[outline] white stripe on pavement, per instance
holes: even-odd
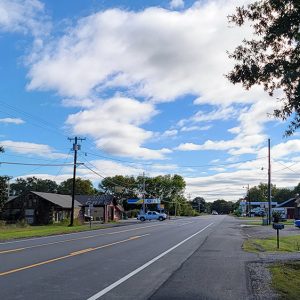
[[[202,229],[193,234],[167,250],[157,256],[143,265],[128,274],[97,293],[86,300],[94,300],[98,299],[113,289],[129,279],[130,278],[149,266],[164,256],[183,244],[206,229],[214,223],[210,223],[210,224],[206,226]]]

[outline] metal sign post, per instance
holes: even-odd
[[[284,229],[284,225],[283,224],[273,223],[273,229],[277,230],[277,249],[279,249],[279,230]]]
[[[91,228],[92,223],[91,220],[92,222],[91,210],[93,206],[93,204],[89,204],[88,213],[89,220],[90,230]]]

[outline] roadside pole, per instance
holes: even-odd
[[[270,143],[270,139],[268,139],[268,224],[270,225],[272,221],[272,214],[271,197],[271,164]]]
[[[142,192],[143,202],[143,212],[145,215],[145,174],[143,171],[143,188]]]
[[[77,151],[80,150],[81,145],[78,145],[78,140],[82,141],[86,139],[84,138],[80,138],[77,137],[73,138],[67,138],[71,141],[74,140],[73,146],[74,156],[73,176],[72,195],[71,215],[71,218],[69,226],[73,226],[74,222],[74,209],[75,195],[76,177],[77,156]]]

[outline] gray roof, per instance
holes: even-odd
[[[292,198],[290,199],[289,199],[277,205],[277,207],[294,207],[295,205],[295,200],[296,202],[297,198]]]
[[[31,191],[31,193],[35,194],[40,197],[59,206],[63,208],[71,208],[72,200],[71,196],[69,195],[65,195],[52,193],[48,193]],[[77,201],[75,199],[74,206],[75,207],[79,207],[81,204]]]
[[[80,204],[85,206],[91,204],[96,206],[109,205],[113,203],[113,197],[112,195],[104,194],[102,195],[76,195],[75,198]]]

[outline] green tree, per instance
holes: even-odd
[[[277,188],[275,192],[272,196],[273,196],[275,202],[281,203],[294,197],[295,195],[296,194],[292,190],[285,188]]]
[[[219,200],[214,201],[211,206],[211,210],[213,211],[214,210],[218,212],[220,214],[228,214],[232,212],[233,212],[234,208],[234,203],[230,201],[226,201],[222,199],[217,199]]]
[[[182,202],[184,198],[183,196],[186,184],[183,178],[179,175],[175,174],[176,175],[167,175],[152,177],[142,177],[144,176],[133,177],[117,175],[113,177],[108,177],[102,180],[101,184],[99,186],[103,191],[112,193],[118,197],[119,199],[123,199],[123,203],[125,210],[139,208],[135,205],[127,205],[127,198],[136,198],[142,193],[144,181],[145,181],[145,198],[162,198],[162,204],[164,204],[167,211],[172,209],[174,212],[174,202],[176,198],[178,202]]]
[[[8,183],[9,177],[7,176],[0,176],[0,212],[1,212],[4,205],[8,198]]]
[[[297,197],[295,196],[300,195],[300,183],[298,183],[298,185],[293,189],[292,193],[292,197]]]
[[[122,203],[125,210],[136,209],[136,206],[130,205],[127,204],[127,199],[133,198],[137,198],[138,184],[133,176],[128,176],[116,175],[116,176],[104,178],[100,184],[99,185],[99,189],[106,193],[108,192],[115,195],[118,200],[118,201]]]
[[[239,26],[251,22],[255,37],[250,40],[245,40],[229,56],[237,62],[233,69],[227,76],[233,84],[240,83],[248,90],[255,85],[262,85],[267,92],[272,96],[276,90],[282,90],[285,96],[281,99],[282,105],[281,109],[275,110],[274,115],[284,120],[291,116],[294,117],[285,133],[290,136],[300,125],[300,33],[299,29],[300,23],[300,0],[260,0],[246,6],[236,7],[236,13],[228,18],[231,22]]]
[[[76,178],[75,189],[75,194],[80,195],[92,195],[96,194],[96,191],[91,181],[89,180],[83,179],[79,177]],[[70,178],[60,183],[62,184],[60,184],[58,187],[58,193],[60,194],[64,194],[68,195],[72,194],[73,180],[74,179]]]
[[[192,201],[192,205],[193,209],[194,209],[199,212],[205,212],[206,208],[206,202],[204,198],[202,197],[195,197]]]
[[[268,184],[262,183],[261,183],[257,186],[253,186],[255,187],[250,188],[250,201],[253,202],[263,202],[268,201]],[[271,194],[273,198],[276,193],[277,193],[277,189],[275,185],[271,185]],[[248,197],[247,198],[248,200]]]
[[[15,182],[10,185],[10,189],[12,194],[15,195],[19,195],[30,191],[45,192],[52,193],[56,193],[57,191],[58,186],[56,182],[48,179],[42,179],[34,177],[28,177],[24,179],[22,178],[17,178]]]

